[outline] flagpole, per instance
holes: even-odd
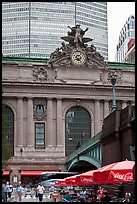
[[[75,27],[76,25],[76,1],[75,3]]]

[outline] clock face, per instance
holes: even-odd
[[[73,63],[79,65],[84,64],[86,58],[84,54],[85,53],[83,53],[79,51],[75,51],[72,55],[72,59]]]

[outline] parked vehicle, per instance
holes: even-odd
[[[44,187],[46,191],[48,191],[50,187],[54,185],[56,181],[60,180],[58,179],[48,179],[50,180],[46,180],[41,182]]]

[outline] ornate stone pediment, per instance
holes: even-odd
[[[105,61],[104,62],[104,57],[98,52],[96,50],[95,46],[91,44],[91,46],[87,46],[89,45],[84,43],[87,42],[92,41],[92,39],[90,38],[85,38],[83,37],[84,33],[88,30],[87,28],[84,32],[80,27],[72,27],[72,32],[68,32],[68,36],[62,37],[60,38],[70,43],[68,43],[62,42],[62,46],[59,48],[58,48],[52,53],[48,62],[52,67],[64,66],[66,67],[77,66],[93,68],[106,68],[107,65]],[[78,28],[78,32],[77,30]]]

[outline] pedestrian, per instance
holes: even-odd
[[[16,188],[16,192],[19,200],[20,203],[22,199],[22,195],[23,189],[21,185],[22,184],[18,184]]]
[[[35,197],[38,198],[38,191],[39,190],[35,189]]]
[[[43,200],[43,196],[45,189],[43,185],[41,184],[43,183],[40,183],[37,188],[39,201],[42,202]]]
[[[100,185],[98,192],[97,190],[98,195],[98,199],[100,203],[102,198],[103,197],[104,191],[104,190]]]
[[[73,198],[70,194],[69,191],[66,191],[64,196],[62,197],[68,202],[73,202]],[[53,201],[56,202],[56,201],[57,200]]]
[[[125,197],[123,202],[131,202],[131,193],[127,192],[125,192]]]
[[[51,198],[54,191],[55,190],[54,185],[51,185],[50,189],[49,187],[49,192],[50,198]]]
[[[6,185],[7,190],[8,198],[11,198],[11,196],[13,189],[13,187],[8,181]]]
[[[2,196],[3,202],[7,202],[7,192],[6,183],[3,183],[2,186]]]
[[[7,198],[10,198],[11,196],[10,188],[8,180],[6,183],[7,194]]]

